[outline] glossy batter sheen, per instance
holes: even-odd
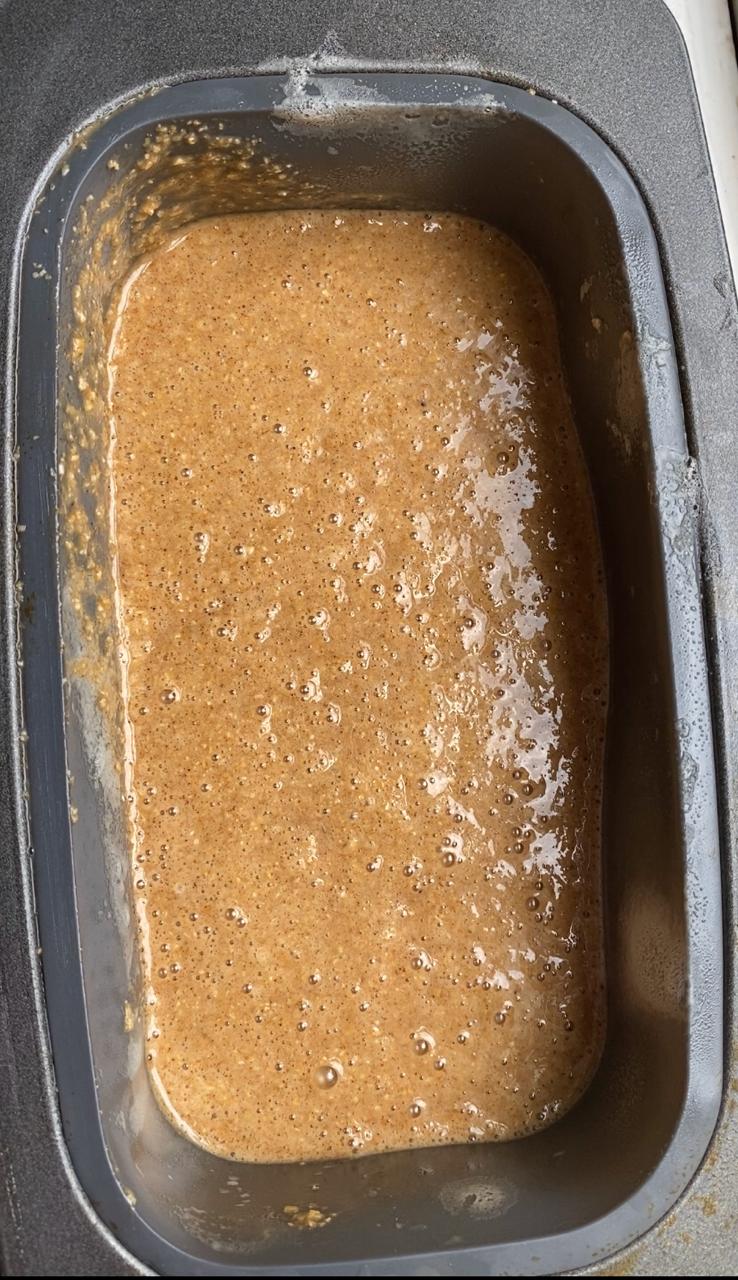
[[[195,224],[135,273],[124,290],[111,350],[114,497],[135,824],[135,878],[147,987],[148,1061],[157,1093],[174,1122],[201,1145],[241,1159],[275,1161],[370,1153],[390,1148],[509,1138],[551,1122],[578,1098],[597,1063],[602,1027],[599,817],[607,671],[604,597],[591,501],[562,380],[552,306],[536,271],[520,250],[488,226],[458,216],[358,211],[248,215]]]

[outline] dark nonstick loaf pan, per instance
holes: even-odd
[[[456,76],[401,74],[312,77],[297,66],[291,75],[184,82],[104,114],[42,180],[28,227],[20,277],[16,399],[20,636],[27,798],[49,1027],[64,1132],[75,1171],[98,1215],[142,1263],[163,1274],[538,1274],[580,1267],[634,1239],[670,1208],[698,1166],[714,1127],[721,1094],[722,1022],[721,907],[712,739],[695,536],[695,485],[684,432],[677,366],[657,246],[642,199],[624,167],[591,129],[554,103],[496,83]],[[246,208],[393,206],[469,212],[508,232],[539,263],[556,301],[564,366],[595,497],[607,574],[611,635],[611,681],[604,810],[608,1033],[600,1069],[582,1101],[551,1129],[512,1143],[433,1149],[306,1165],[249,1166],[210,1156],[172,1129],[153,1100],[145,1070],[124,811],[111,727],[116,723],[106,546],[104,389],[90,361],[114,287],[136,255],[192,218]],[[283,1212],[288,1205],[319,1208],[333,1219],[320,1230],[298,1230]]]

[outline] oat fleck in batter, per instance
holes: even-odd
[[[579,1097],[597,1061],[602,1021],[599,819],[606,676],[605,611],[592,505],[562,379],[551,303],[533,266],[509,241],[485,225],[459,216],[356,212],[246,215],[195,224],[135,273],[124,290],[111,351],[111,409],[121,616],[128,655],[126,690],[135,750],[128,768],[136,805],[135,878],[148,987],[148,1058],[154,1086],[173,1121],[205,1147],[242,1160],[283,1161],[512,1137],[550,1123]]]

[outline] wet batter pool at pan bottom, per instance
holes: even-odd
[[[448,214],[324,212],[247,214],[194,224],[136,271],[123,288],[110,354],[115,528],[132,752],[127,777],[135,802],[134,878],[146,979],[147,1059],[161,1105],[184,1132],[212,1151],[251,1161],[296,1160],[516,1136],[555,1121],[580,1096],[597,1062],[604,1020],[600,887],[600,805],[607,666],[604,588],[591,499],[562,376],[552,303],[534,266],[510,240],[478,221]]]

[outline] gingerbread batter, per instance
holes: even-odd
[[[212,1151],[248,1161],[301,1160],[434,1144],[509,1138],[546,1125],[577,1101],[597,1062],[603,1019],[600,894],[600,802],[607,673],[605,603],[591,498],[562,379],[552,304],[535,269],[516,246],[483,223],[456,215],[354,211],[252,214],[197,223],[138,269],[123,290],[110,356],[114,497],[126,698],[133,739],[128,781],[135,800],[135,882],[146,978],[149,1066],[162,1104],[182,1131]]]

